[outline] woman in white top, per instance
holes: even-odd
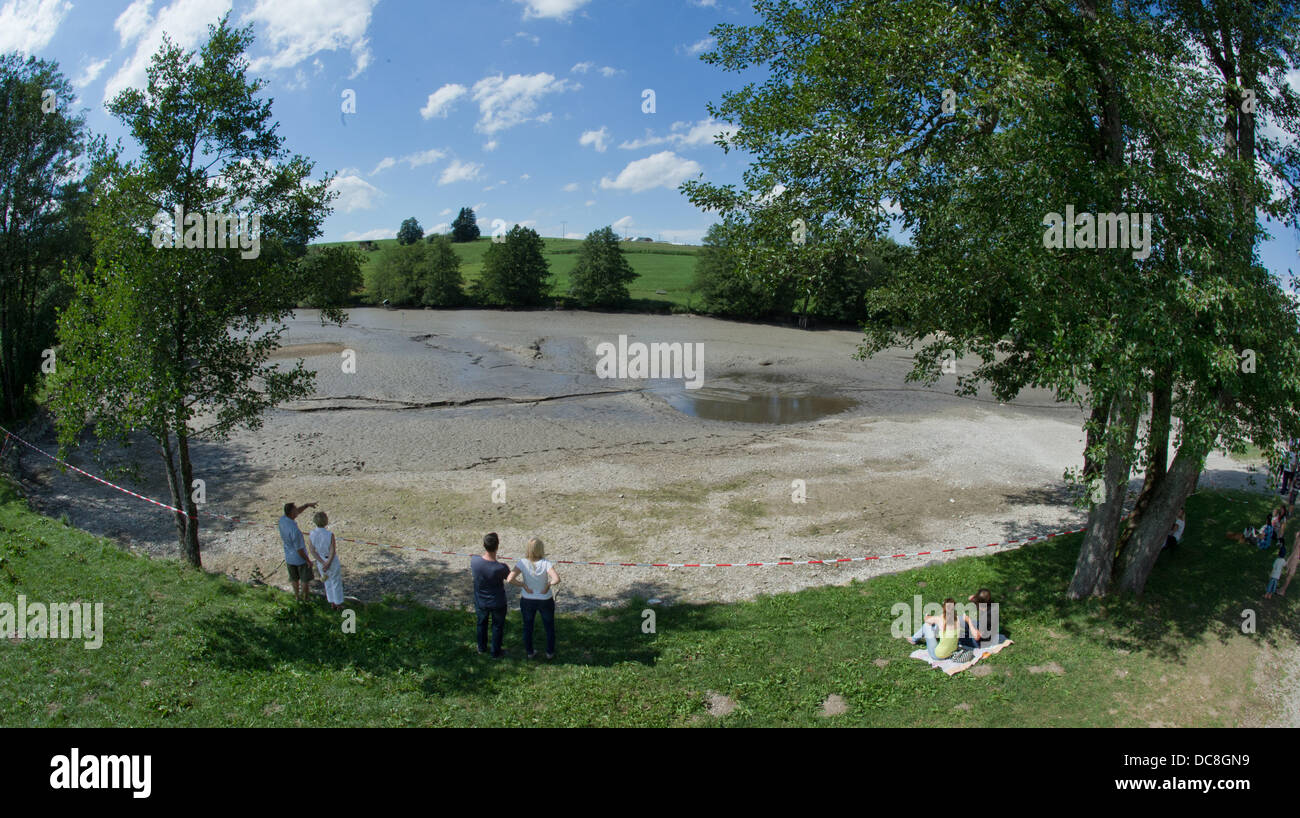
[[[559,583],[560,579],[552,563],[544,558],[544,544],[538,537],[532,537],[526,546],[525,557],[518,560],[506,580],[511,584],[522,588],[520,604],[523,621],[523,639],[527,658],[535,657],[533,637],[536,614],[540,613],[545,631],[547,643],[546,658],[554,659],[555,647],[554,601],[553,590]]]
[[[324,582],[327,600],[335,611],[341,609],[344,599],[341,575],[341,565],[337,552],[335,537],[328,529],[328,516],[323,512],[317,512],[313,518],[314,527],[309,536],[311,557]]]

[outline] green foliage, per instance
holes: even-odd
[[[796,294],[796,284],[788,279],[764,279],[749,263],[744,229],[737,221],[713,224],[707,232],[701,249],[697,255],[694,287],[701,297],[703,311],[724,315],[747,318],[762,318],[788,315],[793,311]]]
[[[310,391],[313,377],[300,363],[291,369],[268,361],[285,331],[284,323],[301,297],[319,284],[306,277],[312,266],[297,263],[328,211],[330,178],[312,181],[312,163],[283,149],[268,101],[257,98],[264,82],[247,80],[244,53],[252,41],[251,27],[235,31],[224,18],[197,54],[184,51],[167,39],[152,61],[147,90],[125,89],[108,106],[137,142],[139,159],[127,162],[116,152],[102,156],[96,166],[102,178],[90,216],[95,246],[95,269],[70,272],[74,295],[57,326],[62,347],[50,391],[62,451],[75,447],[84,424],[94,422],[100,437],[122,439],[132,430],[144,430],[158,443],[175,504],[190,515],[177,519],[182,549],[192,564],[200,565],[197,505],[188,490],[194,476],[188,448],[192,438],[222,439],[238,428],[259,428],[265,410]],[[184,214],[233,214],[250,207],[260,219],[260,247],[253,258],[237,248],[207,247],[167,246],[171,238],[154,220],[180,207]],[[342,310],[326,306],[321,319],[342,322]]]
[[[418,221],[414,217],[410,217],[402,222],[397,233],[397,240],[400,245],[410,245],[419,241],[424,236],[424,232]]]
[[[461,305],[465,299],[463,278],[460,267],[460,259],[447,236],[435,236],[428,244],[428,255],[424,275],[419,281],[419,291],[421,303],[426,306],[441,307],[453,307]]]
[[[622,307],[629,299],[628,284],[638,277],[621,250],[619,238],[609,225],[588,234],[581,247],[577,262],[570,276],[569,294],[581,307]]]
[[[361,250],[351,245],[335,245],[323,247],[315,247],[299,260],[299,271],[308,289],[303,301],[308,307],[319,308],[343,307],[353,303],[356,291],[363,286],[362,267],[364,257]]]
[[[377,263],[370,269],[366,287],[369,297],[377,303],[387,300],[391,306],[421,306],[450,307],[459,305],[464,301],[463,285],[459,259],[446,237],[439,237],[436,242],[389,246],[383,250]]]
[[[11,54],[0,55],[0,417],[14,419],[26,411],[47,348],[55,347],[56,311],[66,304],[70,293],[60,274],[64,265],[84,266],[90,259],[89,232],[85,220],[90,179],[82,179],[76,164],[86,148],[88,139],[83,117],[70,114],[76,96],[73,87],[53,62]],[[55,96],[46,98],[47,89]]]
[[[550,277],[549,266],[543,254],[544,243],[535,230],[516,224],[505,236],[502,243],[493,242],[485,253],[482,273],[473,290],[474,296],[483,304],[494,306],[536,306],[544,303],[550,291]]]
[[[462,207],[452,225],[452,241],[459,243],[476,241],[480,236],[480,231],[472,208]]]

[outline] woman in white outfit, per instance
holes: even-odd
[[[507,578],[507,582],[522,588],[520,603],[523,620],[523,637],[525,650],[528,658],[535,658],[533,637],[536,616],[540,613],[546,637],[546,658],[553,659],[555,652],[555,605],[553,588],[559,584],[560,579],[552,563],[546,559],[543,542],[535,536],[526,544],[525,557],[516,561],[514,568]]]
[[[313,518],[314,527],[309,536],[311,556],[323,580],[327,599],[335,611],[341,609],[344,598],[341,576],[341,564],[338,557],[334,534],[328,530],[328,516],[323,512],[317,512]]]

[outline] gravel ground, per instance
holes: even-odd
[[[1084,516],[1070,504],[1063,471],[1081,464],[1082,414],[1041,392],[1028,392],[1012,404],[953,396],[953,374],[928,389],[904,381],[912,355],[893,349],[865,362],[853,358],[861,335],[851,331],[811,331],[690,316],[636,316],[562,311],[519,312],[355,310],[344,327],[323,327],[310,311],[292,321],[282,358],[303,357],[318,373],[314,392],[268,414],[260,430],[194,446],[196,475],[206,481],[207,509],[258,520],[258,527],[213,522],[203,533],[204,566],[244,579],[257,572],[287,588],[274,522],[284,501],[318,501],[341,537],[470,552],[489,529],[501,533],[504,555],[519,555],[528,535],[540,535],[554,559],[663,562],[737,562],[893,554],[1001,541],[1078,527]],[[633,595],[673,601],[726,601],[850,580],[924,564],[923,556],[826,566],[693,569],[566,566],[556,602],[567,611],[617,603]],[[631,340],[703,343],[705,383],[856,401],[849,410],[800,424],[752,424],[699,419],[673,408],[686,395],[679,382],[600,379],[595,374],[598,343]],[[150,554],[178,554],[170,515],[49,464],[28,451],[21,457],[24,479],[41,510]],[[365,600],[400,593],[443,608],[468,604],[466,559],[344,543],[341,548],[346,592]],[[91,471],[134,466],[134,476],[118,481],[159,500],[169,496],[152,445],[143,438],[130,447],[94,455],[89,439],[71,460]],[[1203,485],[1244,486],[1251,477],[1242,464],[1212,455]],[[53,431],[34,427],[30,439],[53,451]],[[806,485],[806,503],[793,501],[795,480]],[[355,372],[342,371],[347,352],[355,352]]]

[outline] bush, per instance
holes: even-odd
[[[624,255],[617,234],[608,226],[589,234],[580,247],[579,256],[571,276],[570,296],[582,307],[616,307],[624,305],[629,299],[628,284],[638,277]]]
[[[298,261],[300,271],[304,279],[306,294],[303,300],[307,306],[314,308],[342,307],[352,303],[357,290],[363,286],[362,265],[364,258],[358,249],[350,245],[338,245],[312,249]]]
[[[503,243],[493,242],[484,255],[483,270],[474,288],[474,294],[483,304],[498,306],[530,306],[543,304],[550,293],[549,266],[543,255],[544,242],[534,229],[517,225],[506,234]]]

